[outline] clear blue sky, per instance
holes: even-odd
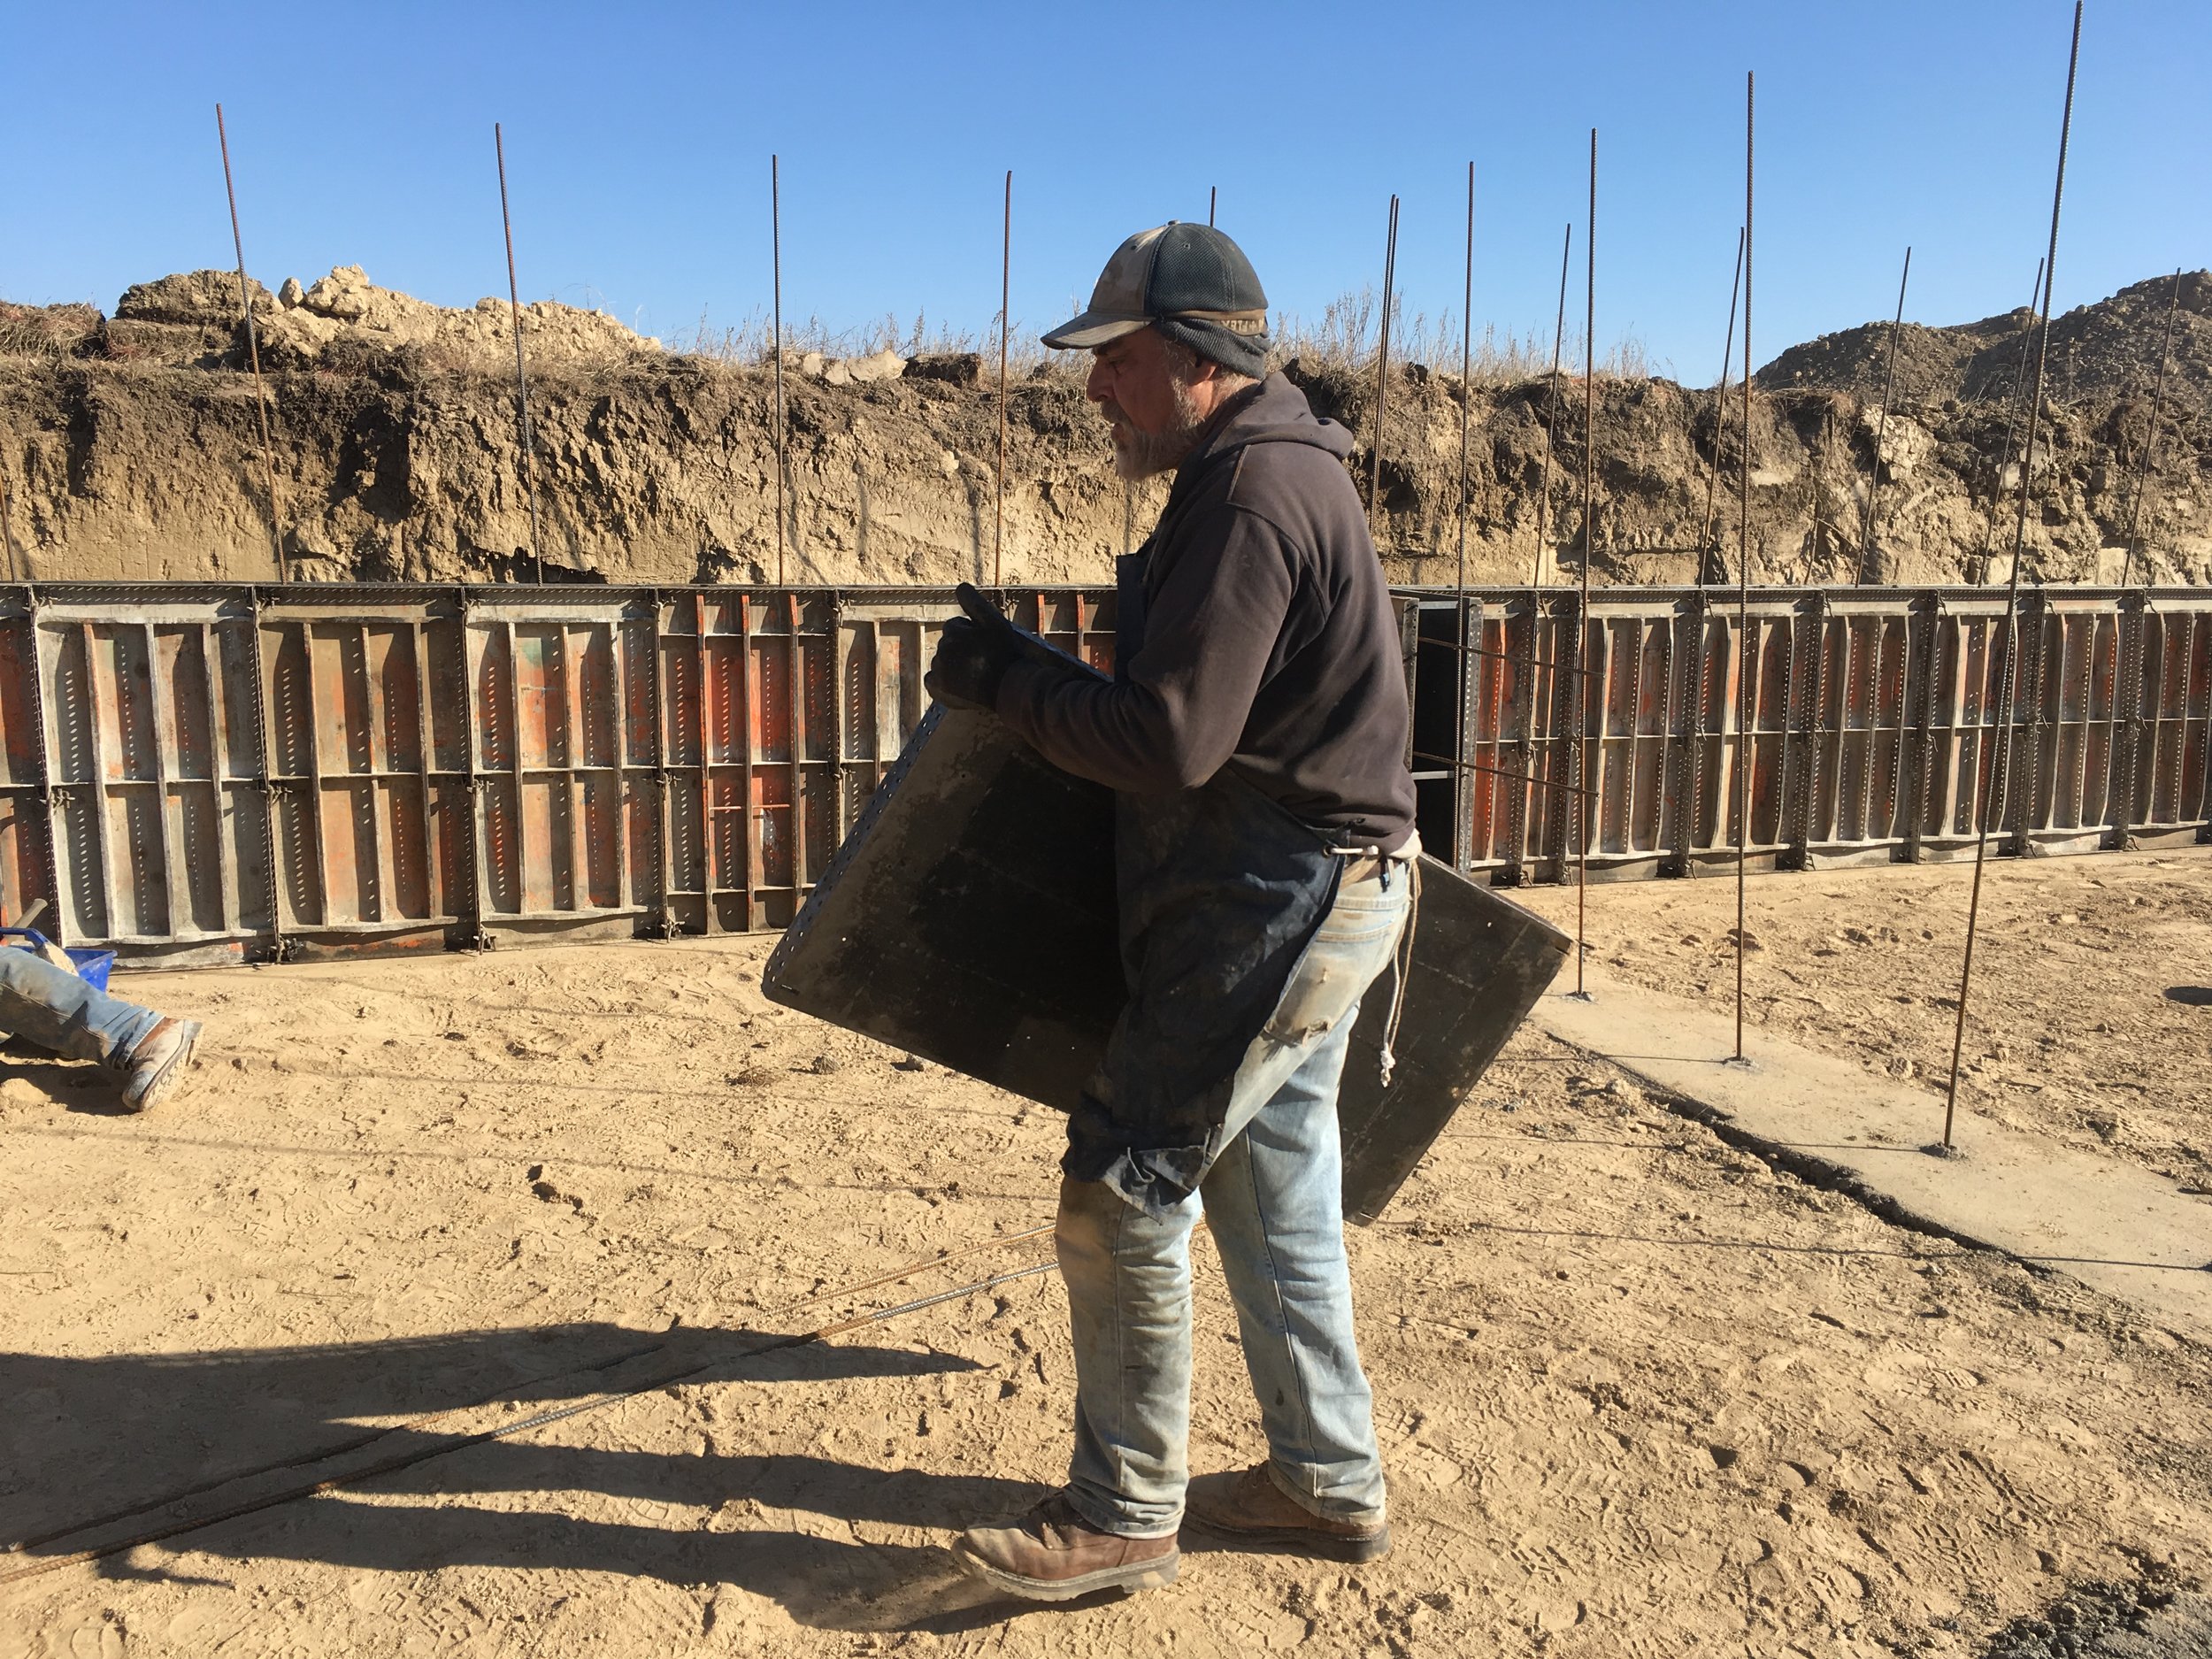
[[[1333,295],[1378,279],[1387,196],[1402,196],[1400,271],[1409,306],[1457,310],[1466,160],[1478,164],[1476,322],[1548,333],[1563,224],[1583,218],[1587,128],[1600,128],[1599,340],[1635,334],[1657,365],[1700,384],[1714,374],[1741,203],[1743,71],[1759,79],[1757,354],[1889,312],[1903,247],[1916,247],[1910,316],[1941,324],[2022,304],[2046,234],[2071,8],[2064,0],[1777,4],[1612,4],[1111,7],[880,4],[313,6],[16,6],[0,81],[0,297],[111,304],[127,282],[232,260],[211,108],[226,104],[251,270],[268,283],[357,262],[377,280],[449,304],[505,291],[491,123],[504,121],[524,296],[598,304],[659,335],[766,307],[768,154],[783,155],[786,314],[845,326],[895,311],[980,331],[996,311],[1001,174],[1015,170],[1014,317],[1040,328],[1061,319],[1123,234],[1171,217],[1203,219],[1210,184],[1279,307],[1316,316]],[[2088,11],[2056,297],[2061,310],[2175,266],[2212,265],[2212,8],[2200,0],[2093,0]]]

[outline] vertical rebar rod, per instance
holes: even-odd
[[[2040,256],[2031,293],[2029,322],[2024,329],[2020,358],[2016,367],[2015,380],[2007,400],[2007,423],[1998,480],[1993,490],[1992,511],[1986,529],[1980,569],[1973,574],[1976,586],[1985,582],[1988,567],[1993,558],[2003,491],[2002,466],[2009,463],[2017,437],[2024,396],[2026,388],[2028,366],[2035,336],[2035,320],[2042,303],[2045,266]]]
[[[288,581],[288,565],[285,555],[266,394],[258,358],[257,326],[254,319],[222,107],[219,102],[215,106],[239,281],[242,309],[246,330],[262,447],[273,546],[280,582]],[[12,570],[14,563],[12,536],[9,549]]]
[[[2120,586],[2124,588],[2129,583],[2140,539],[2144,502],[2162,415],[2162,403],[2170,362],[2172,336],[2180,293],[2182,273],[2178,267],[2174,274],[2148,431],[2139,468],[2127,551],[2124,557]]]
[[[1209,199],[1209,214],[1208,224],[1210,228],[1216,226],[1216,212],[1217,203],[1217,187],[1210,186]]]
[[[1717,480],[1721,467],[1726,408],[1727,381],[1731,374],[1738,301],[1740,294],[1747,227],[1740,227],[1739,242],[1732,280],[1728,321],[1724,337],[1723,365],[1717,386],[1713,457],[1709,476],[1705,511],[1699,542],[1701,586],[1705,579],[1705,557],[1709,548],[1715,555],[1717,565],[1718,547],[1714,536]]]
[[[4,467],[0,467],[0,541],[4,542],[8,565],[9,579],[12,582],[23,580],[27,561],[19,565],[12,524],[12,503]]]
[[[1746,185],[1743,230],[1742,453],[1740,472],[1738,635],[1737,817],[1734,1060],[1744,1061],[1746,956],[1747,952],[1747,856],[1750,831],[1751,775],[1756,762],[1753,735],[1753,660],[1748,606],[1751,574],[1750,506],[1752,465],[1751,413],[1753,386],[1753,291],[1755,75],[1747,70],[1746,111]]]
[[[1368,504],[1371,532],[1380,506],[1379,484],[1386,415],[1390,339],[1394,279],[1394,257],[1399,217],[1399,197],[1394,194],[1389,204],[1377,373],[1376,423],[1371,462],[1371,484]],[[1381,551],[1379,535],[1377,551]]]
[[[1549,380],[1550,406],[1540,488],[1535,561],[1532,570],[1532,586],[1542,586],[1550,475],[1557,441],[1563,338],[1563,317],[1571,250],[1571,221],[1568,222],[1563,239],[1562,263],[1555,332],[1555,347]]]
[[[1002,586],[1002,548],[1008,429],[1008,357],[1010,325],[1010,227],[1012,173],[1010,169],[1005,173],[1002,237],[1001,332],[998,382],[998,453],[995,511],[994,587]]]
[[[1905,253],[1897,303],[1890,341],[1884,394],[1863,518],[1857,581],[1861,586],[1870,580],[1870,572],[1875,565],[1873,539],[1887,424],[1892,410],[1904,307],[1912,250],[1909,244]]]
[[[1475,171],[1472,160],[1468,163],[1467,211],[1463,321],[1463,352],[1461,390],[1462,411],[1459,467],[1459,502],[1456,589],[1463,597],[1466,582],[1466,551],[1469,514],[1468,478],[1471,408],[1471,281],[1473,249]]]
[[[1593,803],[1598,787],[1590,774],[1590,744],[1593,626],[1590,613],[1591,570],[1594,553],[1594,258],[1597,190],[1597,128],[1590,132],[1588,216],[1586,225],[1586,293],[1584,479],[1578,618],[1582,644],[1577,654],[1577,783],[1580,787],[1578,800],[1576,995],[1586,995],[1587,856],[1593,822]]]
[[[544,567],[534,474],[534,447],[527,403],[522,320],[512,241],[508,188],[503,162],[503,135],[500,123],[495,122],[495,139],[506,257],[511,294],[511,320],[514,338],[518,424],[531,538],[531,548],[537,584],[543,585]]]
[[[2134,815],[2143,737],[2144,669],[2151,623],[2149,598],[2151,571],[2147,559],[2145,565],[2145,591],[2138,616],[2138,638],[2131,674],[2126,672],[2124,653],[2116,642],[2116,680],[2124,672],[2124,685],[2116,687],[2116,735],[2125,734],[2116,795],[2120,803],[2113,817],[2118,830],[2116,845],[2124,849],[2134,844],[2126,827]],[[2149,424],[2139,465],[2129,541],[2119,578],[2123,590],[2131,583],[2141,529],[2143,504],[2159,433],[2175,318],[2179,298],[2181,269],[2174,274]],[[0,496],[0,511],[4,511],[4,498]]]
[[[776,549],[776,582],[781,588],[786,579],[787,509],[786,504],[787,445],[783,351],[780,322],[780,156],[772,153],[772,357],[773,367],[774,404],[773,462],[775,475]]]
[[[1548,386],[1550,404],[1541,468],[1536,539],[1523,672],[1523,768],[1532,784],[1536,771],[1536,687],[1538,634],[1541,614],[1537,591],[1543,584],[1549,485],[1553,458],[1557,444],[1564,311],[1571,246],[1571,220],[1564,230],[1553,356]],[[1563,772],[1554,757],[1548,767],[1564,784]],[[1557,710],[1560,681],[1555,672],[1553,683],[1553,709]],[[1525,838],[1515,849],[1517,866],[1526,843]]]
[[[2030,501],[2032,454],[2039,432],[2047,372],[2056,253],[2083,17],[2082,0],[2077,0],[2047,246],[2044,262],[2033,377],[2021,477],[2013,558],[2003,618],[1998,684],[1999,703],[1993,750],[1978,789],[1977,841],[1941,1145],[1947,1152],[1952,1147],[1978,919],[1978,906],[1986,857],[1991,803],[2003,803],[2001,774],[2008,764],[2017,634],[2018,603]]]

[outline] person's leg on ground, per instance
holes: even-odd
[[[96,1062],[120,1071],[134,1048],[162,1020],[160,1014],[110,995],[30,951],[14,947],[0,947],[0,1028],[70,1058]]]
[[[1282,1531],[1348,1559],[1368,1559],[1387,1548],[1384,1479],[1372,1420],[1371,1393],[1358,1356],[1341,1211],[1341,1164],[1334,1098],[1352,1025],[1348,1019],[1224,1151],[1204,1185],[1208,1216],[1238,1317],[1241,1341],[1269,1444],[1269,1461],[1241,1477],[1209,1477],[1192,1491],[1193,1509],[1210,1524],[1243,1519],[1228,1531]]]
[[[972,1571],[1017,1594],[1055,1601],[1108,1587],[1144,1588],[1172,1582],[1179,1565],[1177,1543],[1187,1484],[1191,1350],[1188,1240],[1198,1210],[1194,1197],[1166,1218],[1149,1216],[1105,1181],[1064,1180],[1055,1240],[1070,1303],[1076,1372],[1076,1439],[1067,1486],[1010,1523],[971,1529],[955,1547]]]
[[[1370,1559],[1387,1549],[1383,1475],[1372,1423],[1371,1394],[1358,1358],[1341,1210],[1342,1167],[1335,1102],[1362,995],[1389,964],[1408,918],[1408,883],[1402,868],[1394,879],[1348,884],[1300,970],[1307,988],[1294,980],[1270,1033],[1293,1048],[1290,1068],[1245,1121],[1224,1125],[1233,1132],[1203,1182],[1202,1197],[1233,1299],[1271,1453],[1267,1463],[1238,1475],[1206,1476],[1191,1491],[1193,1513],[1211,1528],[1266,1537],[1348,1559]]]
[[[1192,1340],[1189,1238],[1200,1208],[1194,1197],[1164,1220],[1141,1210],[1106,1182],[1064,1180],[1056,1236],[1061,1271],[1068,1293],[1077,1378],[1076,1442],[1070,1470],[1070,1501],[1094,1526],[1132,1536],[1170,1536],[1179,1529],[1187,1480]]]
[[[1223,1259],[1238,1258],[1230,1281],[1271,1440],[1285,1472],[1265,1484],[1263,1526],[1347,1559],[1369,1560],[1388,1546],[1367,1386],[1358,1365],[1342,1237],[1335,1095],[1361,995],[1388,963],[1407,920],[1409,884],[1403,867],[1345,884],[1238,1071],[1202,1191],[1209,1213],[1217,1201],[1232,1215]],[[1069,1294],[1078,1382],[1077,1438],[1068,1486],[1009,1525],[970,1529],[956,1547],[975,1571],[1020,1594],[1056,1599],[1088,1589],[1171,1580],[1175,1535],[1187,1498],[1191,1337],[1188,1239],[1202,1202],[1195,1194],[1165,1217],[1147,1213],[1104,1182],[1064,1181],[1057,1231],[1060,1265]],[[1253,1518],[1249,1499],[1228,1510],[1231,1521]]]
[[[25,949],[0,946],[0,1029],[71,1058],[96,1062],[124,1076],[123,1103],[132,1110],[143,1110],[166,1094],[181,1076],[201,1027],[196,1022],[172,1018],[105,993]]]

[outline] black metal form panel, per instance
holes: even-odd
[[[993,718],[936,709],[926,717],[772,956],[763,983],[772,1000],[918,1054],[1052,1108],[1070,1110],[1097,1064],[1125,997],[1117,941],[1110,792],[1049,767]],[[1433,860],[1424,860],[1424,888],[1392,1086],[1381,1087],[1379,1061],[1389,999],[1379,990],[1363,1005],[1340,1095],[1346,1213],[1363,1221],[1379,1215],[1563,963],[1570,941],[1547,922]]]

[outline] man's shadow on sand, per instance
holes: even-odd
[[[851,1379],[916,1377],[978,1369],[959,1356],[816,1343],[762,1352],[762,1333],[680,1330],[660,1336],[599,1324],[325,1347],[81,1358],[0,1353],[0,1397],[12,1404],[0,1426],[0,1545],[22,1544],[5,1568],[134,1538],[349,1470],[439,1448],[440,1453],[325,1495],[291,1501],[172,1537],[167,1548],[238,1559],[276,1558],[402,1572],[463,1565],[627,1573],[683,1585],[730,1584],[778,1602],[801,1624],[831,1629],[952,1631],[997,1621],[1018,1610],[962,1572],[941,1542],[870,1543],[856,1536],[863,1523],[943,1533],[1025,1506],[1037,1488],[1000,1477],[873,1469],[803,1453],[664,1455],[514,1439],[448,1449],[456,1422],[380,1432],[357,1418],[412,1416],[493,1401],[557,1404],[696,1364],[713,1367],[703,1379],[765,1383],[800,1391]],[[706,1510],[708,1519],[664,1525],[453,1503],[459,1494],[572,1492]],[[354,1492],[448,1499],[437,1505],[360,1502]],[[721,1417],[716,1437],[744,1438],[743,1417]],[[111,1577],[140,1576],[117,1555],[97,1563]]]

